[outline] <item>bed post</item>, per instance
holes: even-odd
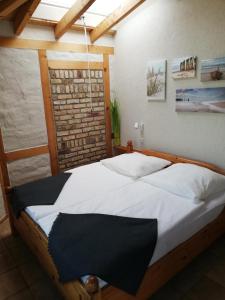
[[[90,299],[93,300],[101,300],[101,292],[99,286],[98,278],[95,276],[90,275],[85,282],[84,285],[86,292],[90,295]]]
[[[128,140],[127,145],[127,151],[128,153],[132,153],[133,151],[133,145],[132,140]]]
[[[8,204],[9,198],[10,181],[8,172],[7,163],[4,147],[2,132],[1,127],[0,129],[0,182],[2,189],[3,198],[5,210],[6,210],[6,214],[9,218],[10,228],[12,233],[14,234],[16,233],[12,218],[10,209]]]

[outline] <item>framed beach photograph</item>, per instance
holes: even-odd
[[[196,77],[197,61],[197,57],[195,56],[189,56],[191,57],[178,58],[173,60],[172,65],[172,75],[173,79],[183,79],[192,78]]]
[[[176,89],[176,112],[208,112],[221,113],[225,113],[225,87],[218,88],[205,88],[183,89]]]
[[[223,58],[219,58],[204,60],[201,61],[201,80],[202,82],[213,81],[225,80],[225,57],[221,57]]]
[[[146,75],[147,83],[147,95],[149,102],[150,100],[159,101],[165,101],[166,99],[166,60],[158,60],[156,61],[149,61],[147,64],[147,71]]]

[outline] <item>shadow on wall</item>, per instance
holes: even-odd
[[[5,214],[5,212],[3,200],[2,190],[0,186],[0,220]]]

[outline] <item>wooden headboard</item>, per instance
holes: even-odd
[[[127,146],[116,146],[114,147],[114,151],[115,155],[117,155],[125,153],[130,153],[134,151],[137,152],[142,153],[149,156],[153,156],[168,160],[172,162],[173,163],[189,163],[204,167],[209,169],[215,172],[220,174],[225,175],[225,170],[213,164],[201,161],[191,159],[184,157],[178,156],[173,154],[162,152],[157,151],[149,149],[143,149],[139,150],[133,148],[133,144],[132,141],[128,141]]]

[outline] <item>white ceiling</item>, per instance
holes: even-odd
[[[68,10],[75,2],[77,0],[42,0],[35,12],[34,11],[33,17],[51,20],[59,21]],[[85,21],[86,25],[91,26],[97,26],[105,17],[113,12],[116,8],[120,6],[124,0],[96,0],[94,3],[87,11],[84,15],[85,17]],[[80,20],[75,23],[79,24],[83,24],[81,20]]]

